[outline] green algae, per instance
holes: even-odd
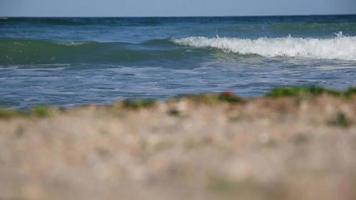
[[[188,98],[187,99],[192,101],[195,103],[210,104],[214,104],[223,102],[231,104],[241,103],[244,102],[244,99],[230,92],[222,92],[224,93],[216,94],[206,94],[192,95],[184,96],[184,98]]]
[[[50,107],[46,106],[37,106],[33,108],[31,114],[38,117],[48,117],[52,115],[52,111]]]
[[[327,89],[319,87],[281,87],[283,88],[278,88],[272,89],[272,91],[266,94],[268,95],[265,96],[270,97],[279,97],[298,96],[315,96],[323,94],[326,94],[334,96],[341,96],[341,93],[343,92],[334,91],[336,90]]]
[[[14,110],[13,110],[2,108],[0,108],[0,119],[9,119],[15,117],[23,116],[25,114],[18,111]]]
[[[304,96],[316,96],[325,94],[327,95],[341,97],[347,97],[347,98],[351,97],[356,94],[356,88],[352,87],[344,91],[340,91],[318,87],[283,87],[279,88],[276,88],[271,90],[271,92],[267,93],[266,96],[269,97],[283,97]]]
[[[142,99],[140,100],[126,100],[122,102],[123,107],[131,109],[135,109],[148,108],[153,106],[157,103],[153,100],[149,99]]]

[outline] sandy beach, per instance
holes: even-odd
[[[282,97],[278,98],[266,97],[242,100],[229,93],[217,95],[195,96],[169,100],[165,102],[118,102],[108,106],[86,106],[63,110],[54,108],[39,108],[32,116],[2,111],[0,115],[0,200],[21,199],[31,200],[54,199],[120,199],[124,200],[141,199],[151,200],[182,199],[239,199],[258,200],[262,199],[279,200],[313,200],[317,199],[330,200],[356,200],[356,95],[346,98],[329,95]]]

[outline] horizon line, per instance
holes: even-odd
[[[210,15],[212,16],[206,15],[200,15],[202,16],[196,15],[192,15],[174,16],[176,15],[168,16],[158,16],[160,15],[154,16],[148,16],[150,15],[144,16],[83,16],[74,16],[76,15],[70,16],[63,16],[59,15],[55,16],[0,16],[0,19],[7,18],[211,18],[211,17],[215,18],[222,17],[220,18],[227,17],[298,17],[319,16],[351,16],[356,15],[356,13],[344,13],[342,14],[306,14],[286,15],[282,15],[284,14],[278,15]]]

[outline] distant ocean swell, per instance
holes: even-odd
[[[322,39],[314,38],[296,38],[292,37],[274,38],[243,39],[237,38],[224,38],[190,37],[173,40],[176,44],[199,48],[211,48],[223,50],[223,51],[246,55],[254,54],[266,57],[295,57],[315,59],[328,59],[349,60],[356,61],[356,37],[350,37],[344,36],[340,33],[333,38]]]
[[[265,24],[261,22],[259,17],[244,17],[240,18],[230,17],[202,17],[204,18],[189,17],[179,18],[175,17],[167,18],[168,17],[161,18],[157,17],[151,18],[112,18],[107,18],[0,18],[0,25],[24,25],[29,24],[33,25],[68,26],[84,26],[103,25],[126,26],[143,26],[141,25],[155,26],[176,24],[180,24],[186,22],[195,23],[197,22],[205,24],[230,22],[239,23],[244,23],[244,26],[231,26],[232,29],[242,30],[249,27],[253,30],[262,30],[266,28]],[[351,16],[353,21],[347,20],[348,21],[342,20],[337,22],[333,21],[334,17],[332,16],[324,16],[320,19],[315,19],[311,23],[310,16],[295,16],[293,17],[289,16],[281,17],[264,17],[265,20],[272,20],[279,23],[272,23],[268,29],[272,31],[294,31],[305,30],[314,31],[323,30],[334,31],[341,30],[354,32],[356,29],[355,16]],[[251,22],[248,24],[244,22]]]
[[[79,63],[87,64],[92,63],[128,63],[154,60],[152,61],[167,60],[177,60],[187,58],[187,56],[201,56],[205,55],[207,50],[198,49],[194,51],[189,51],[189,55],[186,55],[186,52],[183,47],[179,47],[169,40],[150,40],[140,44],[135,44],[119,42],[110,42],[106,43],[94,42],[64,42],[41,40],[21,39],[23,40],[13,39],[2,39],[0,42],[0,65],[27,64],[32,64]]]

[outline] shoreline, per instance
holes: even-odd
[[[354,157],[356,150],[356,93],[354,88],[341,92],[320,88],[282,88],[273,90],[265,97],[243,99],[231,93],[196,95],[160,102],[142,100],[117,102],[109,106],[86,106],[61,110],[56,108],[39,107],[30,114],[19,113],[15,111],[0,115],[0,199],[100,199],[178,199],[269,199],[273,200],[320,199],[339,199],[352,200],[356,198],[356,161]]]

